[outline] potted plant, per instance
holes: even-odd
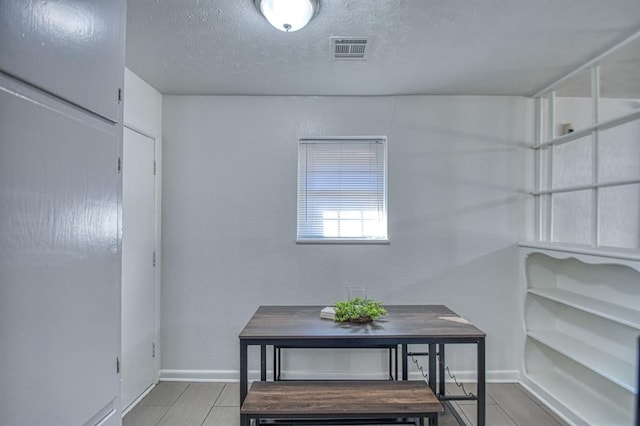
[[[381,316],[387,315],[387,310],[383,307],[381,302],[356,297],[345,301],[340,301],[335,303],[335,322],[366,323],[377,320]]]

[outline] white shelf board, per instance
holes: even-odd
[[[553,331],[528,331],[527,335],[536,341],[548,347],[583,366],[614,383],[631,392],[635,392],[635,383],[634,368],[632,364],[613,356],[608,353],[595,348],[583,342],[568,335]]]
[[[572,292],[564,290],[552,288],[530,288],[527,292],[571,307],[624,325],[640,330],[640,311],[611,303],[588,297]]]
[[[609,402],[595,396],[587,391],[579,389],[567,387],[567,380],[561,375],[552,374],[527,372],[526,377],[562,404],[570,409],[575,415],[584,420],[586,424],[593,425],[622,426],[628,426],[632,423],[631,413],[627,413]]]
[[[563,144],[589,136],[596,130],[600,130],[600,131],[623,125],[634,120],[640,119],[640,111],[633,111],[633,112],[616,118],[587,127],[565,135],[562,135],[551,140],[543,142],[534,146],[533,149],[539,149],[551,146]]]
[[[604,247],[595,247],[584,245],[551,242],[533,241],[523,241],[519,243],[519,247],[565,253],[565,256],[570,257],[575,254],[580,254],[617,259],[633,261],[640,261],[640,250],[636,249],[628,249]]]

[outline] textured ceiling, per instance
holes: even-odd
[[[382,95],[407,94],[531,95],[640,29],[640,0],[320,0],[320,12],[308,26],[295,33],[284,33],[273,28],[257,11],[252,0],[128,0],[127,66],[161,92],[167,94],[278,95]],[[333,61],[330,46],[330,36],[354,36],[370,38],[367,61]]]

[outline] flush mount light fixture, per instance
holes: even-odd
[[[302,28],[317,14],[319,7],[318,0],[255,0],[255,4],[258,9],[274,27],[282,31],[289,32],[293,32]]]

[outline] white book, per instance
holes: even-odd
[[[320,318],[324,319],[335,320],[335,311],[334,307],[326,307],[321,310],[320,314]]]

